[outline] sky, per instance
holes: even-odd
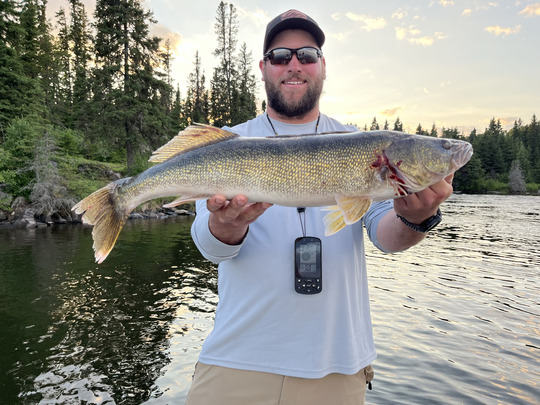
[[[498,119],[507,130],[521,117],[524,124],[530,123],[533,114],[540,115],[540,0],[335,0],[320,2],[309,0],[236,0],[231,2],[236,8],[239,22],[238,47],[245,42],[253,58],[252,70],[258,80],[257,95],[262,102],[265,96],[258,63],[262,56],[262,46],[266,24],[276,16],[292,8],[300,10],[315,19],[326,35],[326,41],[322,49],[326,60],[327,76],[320,105],[322,112],[343,122],[370,126],[375,116],[381,127],[387,119],[391,129],[398,116],[407,131],[414,132],[420,123],[424,129],[456,128],[466,135],[474,128],[483,133],[492,118]],[[188,76],[194,69],[195,52],[199,51],[208,84],[216,63],[212,53],[217,44],[214,28],[219,0],[142,0],[143,7],[152,11],[157,22],[151,29],[152,34],[171,41],[174,59],[172,66],[173,78],[185,97]],[[60,7],[69,9],[67,0],[48,0],[48,12],[51,18]],[[89,14],[93,13],[96,0],[82,0]]]

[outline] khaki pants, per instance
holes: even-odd
[[[360,405],[365,403],[366,384],[373,378],[373,368],[369,366],[354,375],[330,374],[320,379],[309,379],[283,376],[274,374],[252,371],[239,370],[198,363],[187,399],[186,405],[351,405]]]

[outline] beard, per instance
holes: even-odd
[[[303,96],[296,102],[291,101],[285,98],[279,87],[281,83],[281,81],[276,85],[265,79],[265,88],[267,95],[268,106],[274,110],[279,115],[290,118],[296,118],[301,119],[316,107],[323,89],[323,77],[318,77],[314,82],[308,78],[306,79],[308,87]],[[285,80],[294,80],[294,76],[293,78],[288,78]]]

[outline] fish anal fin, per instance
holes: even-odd
[[[172,139],[166,144],[154,151],[148,162],[160,163],[168,160],[176,156],[201,147],[231,139],[238,137],[238,135],[222,129],[208,125],[202,124],[194,124],[189,126]]]
[[[205,198],[209,198],[211,196],[207,195],[195,195],[191,196],[185,195],[187,196],[182,196],[169,203],[163,205],[164,208],[172,208],[182,204],[198,200]]]
[[[362,218],[369,208],[371,204],[371,198],[363,196],[348,197],[336,196],[336,201],[339,208],[343,214],[344,221],[347,226],[353,224]]]

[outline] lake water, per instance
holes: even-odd
[[[80,226],[58,226],[46,229],[16,230],[0,229],[0,404],[183,404],[200,348],[212,325],[217,298],[215,266],[200,257],[189,236],[190,218],[172,218],[164,220],[132,220],[127,224],[109,258],[99,266],[93,262],[91,228]],[[378,356],[375,362],[374,390],[367,393],[368,404],[540,404],[540,197],[455,195],[443,205],[444,220],[422,244],[400,254],[385,255],[366,243],[373,322]]]

